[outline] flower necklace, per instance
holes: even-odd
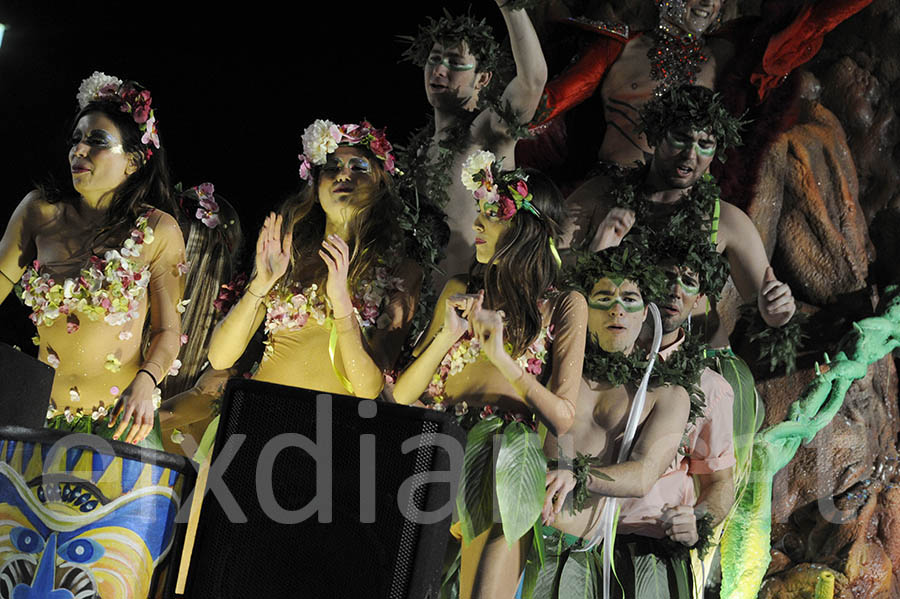
[[[140,255],[143,247],[154,242],[153,230],[148,224],[147,217],[152,210],[137,218],[135,227],[119,250],[108,250],[101,259],[98,255],[91,255],[88,266],[82,270],[78,278],[67,278],[62,284],[56,283],[49,273],[41,273],[42,265],[37,259],[23,274],[20,282],[16,287],[16,293],[25,305],[32,308],[31,319],[36,326],[51,326],[62,315],[67,316],[67,333],[73,333],[78,330],[79,322],[76,312],[86,315],[91,320],[104,319],[110,326],[119,326],[139,317],[140,302],[146,293],[150,280],[149,264],[139,265],[137,259]]]
[[[468,330],[450,349],[445,355],[432,378],[426,392],[436,405],[442,404],[445,398],[444,393],[447,379],[451,376],[459,373],[469,364],[474,362],[484,353],[480,343]],[[552,327],[542,327],[537,337],[529,346],[524,353],[515,359],[516,363],[527,372],[537,376],[541,374],[547,359],[549,345],[553,339]],[[509,343],[505,343],[504,349],[511,355],[514,347]]]
[[[278,284],[266,295],[264,302],[266,309],[265,330],[267,337],[263,359],[269,359],[274,351],[274,335],[279,332],[297,330],[304,328],[311,316],[319,326],[330,326],[333,317],[330,302],[315,283],[305,287],[293,283],[284,285]],[[388,324],[386,315],[380,314],[394,291],[403,291],[402,279],[392,276],[385,264],[374,268],[374,278],[370,280],[360,281],[352,300],[355,314],[362,329],[383,328]]]
[[[709,60],[709,56],[703,53],[704,41],[702,37],[690,35],[681,36],[673,35],[661,25],[650,34],[654,42],[647,55],[651,65],[650,76],[652,80],[661,82],[653,89],[654,96],[661,97],[668,89],[688,84],[693,85],[696,81],[696,77],[703,65]]]

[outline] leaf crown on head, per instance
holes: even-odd
[[[668,90],[659,97],[650,100],[640,109],[640,120],[636,132],[645,134],[649,145],[653,148],[660,143],[669,131],[678,128],[687,128],[694,131],[704,131],[713,136],[717,141],[716,156],[723,162],[725,157],[724,153],[727,148],[742,145],[740,130],[749,122],[740,117],[735,117],[725,106],[719,94],[705,87],[694,85],[682,85]]]
[[[130,114],[142,133],[141,143],[145,146],[147,157],[152,156],[151,145],[158,149],[160,145],[155,114],[151,104],[152,100],[150,91],[144,88],[134,81],[125,81],[95,70],[92,75],[82,81],[79,87],[76,97],[80,109],[84,109],[92,102],[111,102],[119,105],[121,111]]]
[[[454,16],[445,8],[443,17],[438,19],[427,17],[425,22],[420,26],[416,36],[398,36],[409,45],[403,53],[403,59],[422,68],[426,66],[429,55],[435,43],[455,45],[465,42],[469,51],[475,56],[477,63],[476,68],[477,72],[492,72],[500,65],[502,51],[500,44],[495,41],[494,32],[485,19],[477,20],[470,12]]]
[[[339,125],[324,119],[317,119],[305,129],[302,135],[303,153],[298,156],[301,162],[299,173],[302,180],[309,180],[313,165],[320,166],[325,164],[328,154],[332,153],[340,146],[364,145],[380,160],[384,163],[384,168],[390,175],[403,175],[396,164],[392,146],[385,136],[385,129],[377,129],[365,119],[359,124],[354,123]]]
[[[565,270],[565,279],[569,285],[589,297],[597,281],[605,278],[627,280],[633,281],[639,288],[645,303],[663,303],[668,293],[668,282],[664,271],[659,264],[658,258],[651,252],[642,238],[628,237],[618,246],[595,252],[584,251],[576,252],[574,265]]]

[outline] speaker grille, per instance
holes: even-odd
[[[331,522],[318,522],[322,510],[299,523],[285,524],[274,521],[261,504],[257,488],[258,459],[269,441],[283,434],[303,435],[323,451],[330,439],[317,439],[317,393],[243,380],[229,385],[214,460],[228,439],[240,434],[247,437],[221,477],[248,519],[246,523],[231,523],[217,500],[205,497],[185,596],[219,598],[256,596],[289,597],[317,596],[405,598],[415,589],[424,588],[416,580],[416,568],[427,562],[428,567],[440,567],[449,519],[430,525],[417,524],[407,517],[417,512],[435,510],[451,501],[449,484],[422,484],[430,471],[449,469],[445,453],[431,446],[437,434],[449,427],[458,440],[462,434],[446,415],[401,406],[377,404],[378,414],[369,419],[359,415],[360,400],[337,396],[322,401],[331,418],[332,487]],[[316,460],[300,447],[284,446],[271,465],[272,491],[280,509],[294,511],[305,507],[316,497]],[[398,491],[409,476],[415,491],[398,502]],[[400,449],[402,442],[421,434],[417,448],[405,454]],[[374,500],[374,522],[362,521],[361,515],[370,512]],[[422,547],[423,531],[431,526],[428,547]],[[423,561],[422,551],[435,555]],[[437,579],[434,571],[423,578]]]

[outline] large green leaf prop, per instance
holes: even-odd
[[[503,530],[507,543],[511,545],[532,528],[540,516],[545,494],[546,476],[546,462],[538,435],[522,422],[512,422],[505,428],[496,468],[497,494]]]
[[[464,543],[469,543],[480,534],[489,529],[493,523],[493,478],[492,474],[493,458],[493,441],[494,433],[501,429],[504,423],[502,419],[494,417],[481,420],[469,431],[464,455],[463,472],[457,498],[457,506]]]

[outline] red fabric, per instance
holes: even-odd
[[[620,38],[602,36],[585,51],[578,60],[563,73],[548,83],[545,89],[547,111],[540,115],[541,120],[537,124],[545,123],[591,97],[599,86],[608,70],[621,54],[627,41]]]
[[[824,0],[812,4],[808,3],[794,21],[786,28],[771,37],[761,63],[750,77],[750,81],[757,89],[759,102],[791,72],[811,59],[819,50],[823,44],[824,36],[842,22],[870,4],[873,0]]]

